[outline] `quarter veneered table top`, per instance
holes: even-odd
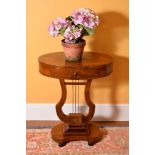
[[[39,62],[39,69],[40,73],[46,76],[61,79],[59,78],[68,79],[90,79],[102,77],[109,75],[112,71],[112,59],[111,57],[107,55],[94,52],[84,52],[83,55],[82,60],[78,62],[74,62],[66,61],[63,52],[57,52],[53,53],[50,53],[40,56],[38,60]]]

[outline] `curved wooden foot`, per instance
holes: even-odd
[[[64,146],[67,142],[74,141],[82,140],[87,141],[88,141],[88,145],[90,146],[94,145],[94,144],[102,139],[102,133],[101,133],[99,128],[97,128],[94,124],[90,123],[86,123],[87,127],[88,125],[89,131],[89,132],[85,134],[84,133],[80,133],[78,132],[73,134],[73,133],[66,135],[64,134],[65,124],[63,123],[56,125],[51,131],[52,137],[53,140],[57,142],[60,147]]]
[[[59,147],[62,147],[66,145],[68,143],[66,141],[58,143]]]
[[[88,140],[88,145],[91,146],[92,146],[96,143],[90,141],[90,143]]]
[[[89,139],[88,144],[89,146],[93,146],[95,144],[100,140],[96,139],[98,140],[92,140],[94,139],[90,140]]]

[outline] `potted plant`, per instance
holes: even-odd
[[[61,41],[62,43],[62,45],[64,48],[65,59],[69,61],[80,61],[82,57],[84,47],[86,43],[87,42],[83,39],[82,38],[86,35],[91,35],[95,33],[95,29],[99,22],[98,16],[95,13],[95,12],[90,9],[86,8],[79,8],[81,9],[74,10],[71,15],[66,18],[59,17],[52,21],[52,22],[50,25],[48,30],[51,36],[55,37],[59,35],[61,35],[65,38]]]

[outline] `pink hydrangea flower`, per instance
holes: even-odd
[[[59,35],[59,32],[61,28],[63,28],[67,27],[67,23],[66,19],[59,17],[54,20],[53,21],[49,27],[48,30],[50,34],[50,35],[54,37]]]
[[[64,34],[65,42],[70,43],[75,43],[77,39],[81,37],[82,33],[81,34],[82,29],[79,28],[74,26],[75,25],[73,25],[69,27],[65,30]]]
[[[94,29],[99,24],[99,20],[97,15],[96,17],[95,11],[94,13],[91,9],[85,8],[82,8],[78,9],[74,11],[73,12],[71,16],[73,17],[73,21],[75,24],[76,25],[80,24],[86,27]]]
[[[53,20],[48,29],[49,32],[51,36],[55,37],[59,35],[60,34],[64,37],[64,41],[68,43],[76,43],[80,41],[84,35],[91,35],[95,33],[95,29],[98,24],[99,24],[99,20],[97,15],[90,9],[85,8],[81,8],[72,12],[71,16],[69,16],[66,18],[59,17],[54,20]]]

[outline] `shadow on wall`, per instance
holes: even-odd
[[[123,57],[119,56],[116,55],[117,45],[118,42],[128,38],[128,31],[129,27],[128,18],[122,14],[115,12],[104,12],[106,13],[99,14],[100,22],[101,24],[97,27],[95,35],[93,36],[93,40],[90,44],[91,49],[96,52],[101,53],[107,54],[113,57],[113,73],[108,77],[103,78],[96,80],[92,86],[92,88],[97,87],[97,88],[102,90],[106,87],[108,87],[109,88],[111,93],[109,97],[111,101],[112,105],[112,115],[107,118],[103,117],[95,118],[93,119],[98,119],[106,121],[115,119],[119,116],[119,111],[117,107],[117,102],[116,95],[117,89],[120,84],[128,84],[129,65],[128,67],[128,65],[129,61],[127,57]],[[93,96],[93,92],[92,91],[91,96]],[[123,52],[127,52],[129,51],[125,51]],[[127,50],[129,49],[124,49]]]

